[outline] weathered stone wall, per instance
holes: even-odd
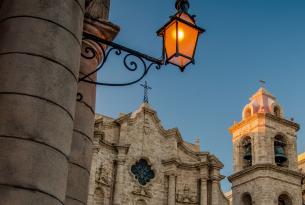
[[[300,181],[300,176],[293,172],[289,174],[284,168],[279,168],[275,166],[271,165],[269,166],[265,165],[252,166],[251,170],[245,170],[246,174],[239,174],[233,178],[232,182],[233,196],[233,205],[242,205],[242,198],[243,194],[248,193],[251,195],[252,199],[255,204],[268,205],[278,205],[278,197],[284,193],[290,196],[294,204],[301,204],[301,198],[302,200],[300,189],[301,186]]]
[[[147,104],[143,104],[138,110],[129,115],[125,115],[115,120],[105,117],[98,117],[95,128],[96,132],[95,137],[96,141],[95,146],[96,150],[93,159],[91,174],[90,193],[88,203],[90,205],[95,205],[94,201],[100,193],[100,189],[102,189],[104,198],[103,203],[109,205],[111,201],[117,205],[157,204],[166,205],[182,204],[213,205],[225,205],[229,203],[224,197],[219,186],[219,182],[222,178],[218,171],[223,166],[215,157],[203,152],[198,152],[198,147],[183,142],[177,129],[166,130],[161,126],[160,122],[155,113]],[[138,181],[131,171],[131,166],[141,159],[145,159],[148,162],[155,174],[154,178],[144,186],[140,185]],[[108,173],[109,184],[105,183],[98,183],[97,176],[101,173]],[[207,181],[216,179],[214,189]],[[98,167],[102,167],[106,170],[100,172]],[[200,181],[203,177],[206,183]]]

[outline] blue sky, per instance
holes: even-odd
[[[196,64],[189,66],[183,74],[174,66],[164,66],[160,71],[152,70],[145,79],[153,88],[150,94],[150,103],[157,112],[165,128],[178,127],[183,136],[187,141],[194,142],[196,137],[200,137],[202,150],[209,151],[217,156],[226,165],[221,174],[228,176],[232,173],[232,149],[231,137],[228,131],[234,120],[239,122],[243,106],[247,104],[249,98],[259,87],[259,80],[265,80],[267,89],[276,96],[283,107],[287,118],[294,117],[296,122],[302,124],[298,136],[298,152],[305,152],[305,132],[302,128],[305,124],[305,0],[190,0],[191,5],[190,14],[197,14],[197,24],[208,30],[201,38],[197,47]],[[160,27],[168,21],[168,17],[175,13],[174,0],[111,0],[110,20],[122,28],[115,42],[159,58],[162,51],[162,41],[155,33]],[[120,112],[127,113],[133,111],[141,104],[143,96],[143,89],[138,84],[128,87],[98,87],[96,111],[116,118]],[[104,82],[117,82],[135,79],[138,74],[125,71],[120,59],[112,55],[108,62],[99,74],[99,79]],[[222,188],[226,191],[230,189],[230,184],[224,180]]]

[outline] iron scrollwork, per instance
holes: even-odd
[[[79,81],[81,81],[93,84],[107,86],[125,86],[134,84],[142,80],[146,75],[149,71],[153,67],[158,70],[159,70],[164,63],[162,59],[157,59],[139,52],[120,45],[97,37],[91,34],[84,32],[83,35],[83,41],[91,42],[95,42],[100,47],[101,51],[101,61],[97,68],[93,71],[80,78]],[[134,72],[140,70],[141,66],[143,69],[142,73],[137,79],[130,82],[122,83],[112,83],[96,82],[89,79],[89,77],[101,70],[111,54],[119,56],[125,55],[123,58],[123,64],[125,68],[129,71]],[[97,54],[96,50],[88,45],[82,48],[81,56],[86,59],[90,60],[95,58]]]

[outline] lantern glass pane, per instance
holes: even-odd
[[[197,40],[197,38],[199,34],[198,30],[186,24],[179,22],[178,25],[178,33],[182,36],[178,37],[178,45],[179,43],[178,49],[179,53],[192,59],[195,51]]]
[[[174,57],[169,60],[169,62],[178,66],[181,68],[185,67],[185,66],[191,62],[191,60],[182,56],[177,56],[179,57]]]
[[[166,52],[167,58],[169,58],[175,55],[177,51],[176,34],[177,36],[176,29],[177,21],[175,21],[169,25],[165,30],[164,40],[164,44]]]

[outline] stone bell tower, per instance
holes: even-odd
[[[264,88],[262,87],[250,98],[250,102],[244,108],[241,121],[233,125],[229,130],[232,135],[233,148],[234,174],[228,178],[232,183],[233,205],[298,205],[302,204],[302,198],[301,183],[302,177],[298,170],[297,163],[296,138],[296,134],[299,129],[299,125],[291,120],[285,119],[282,107],[278,103],[275,97]]]

